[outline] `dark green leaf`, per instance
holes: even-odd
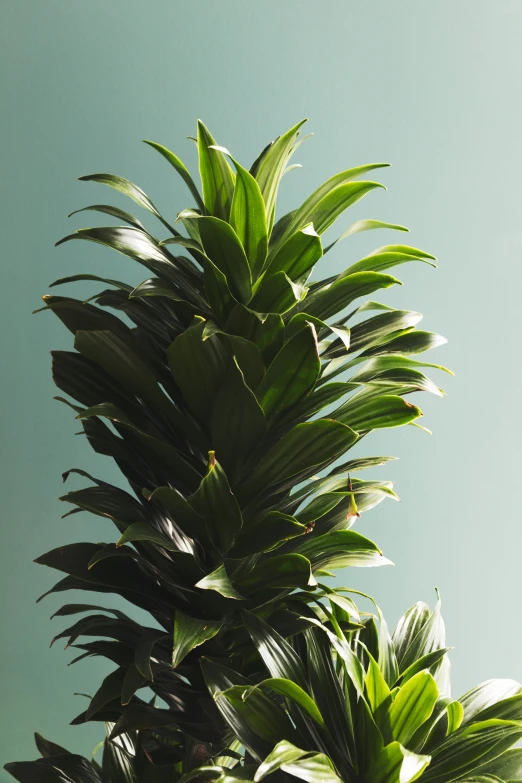
[[[249,264],[240,240],[231,225],[215,217],[203,217],[197,220],[203,246],[206,254],[220,271],[224,274],[231,292],[239,301],[245,304],[252,298],[252,282]]]
[[[169,487],[159,487],[151,494],[149,499],[157,501],[164,505],[171,514],[174,521],[187,536],[196,540],[202,545],[206,545],[208,541],[208,536],[204,519],[200,516],[177,490]]]
[[[288,540],[306,533],[308,529],[304,524],[300,524],[295,518],[276,511],[271,511],[258,518],[253,525],[243,527],[237,537],[234,545],[228,553],[228,558],[243,558],[258,552],[267,552]]]
[[[387,395],[382,395],[366,399],[362,396],[360,402],[357,396],[353,397],[340,408],[332,413],[330,417],[351,427],[354,431],[361,432],[375,429],[400,426],[410,423],[422,415],[420,409],[399,396]]]
[[[219,460],[232,481],[250,454],[263,438],[266,427],[265,416],[254,394],[246,384],[243,374],[235,361],[231,361],[227,372],[213,403],[213,411],[210,422],[213,447]]]
[[[272,677],[287,679],[306,690],[307,686],[304,666],[299,657],[290,644],[270,626],[254,614],[246,611],[243,615],[245,624],[255,646],[263,660]]]
[[[190,651],[212,638],[219,632],[223,624],[221,621],[212,621],[205,619],[191,617],[177,610],[175,614],[174,629],[173,651],[172,656],[172,665],[175,669]]]
[[[226,598],[237,599],[242,599],[241,595],[233,586],[230,580],[224,565],[222,564],[214,571],[198,581],[195,586],[201,589],[214,590]]]
[[[310,561],[302,554],[291,554],[273,555],[268,559],[260,561],[239,583],[239,589],[244,593],[252,594],[265,589],[272,590],[283,588],[304,588],[315,583],[312,575]]]
[[[109,205],[97,205],[99,204],[85,207],[74,211],[69,214],[68,217],[87,211],[95,211],[113,216],[141,230],[146,231],[146,230],[142,223],[129,213],[116,207]]]
[[[340,456],[355,443],[358,437],[354,431],[342,424],[331,420],[325,419],[299,424],[281,438],[278,442],[259,463],[255,475],[248,478],[238,490],[242,497],[250,497],[272,485],[281,483],[292,477],[305,473],[312,468],[317,468]]]
[[[390,561],[384,557],[375,543],[352,530],[340,530],[320,536],[310,536],[296,548],[299,553],[305,555],[312,563],[314,570],[318,568],[342,568],[352,566],[376,566],[389,565]]]
[[[223,379],[229,359],[227,353],[217,335],[204,340],[205,322],[200,322],[185,331],[174,340],[167,350],[167,357],[173,378],[183,395],[187,404],[200,421],[206,422],[210,421],[212,410],[212,402]]]
[[[392,276],[373,272],[361,272],[343,277],[339,277],[331,284],[308,295],[300,307],[309,314],[325,320],[341,311],[359,297],[367,295],[381,288],[387,288],[395,284],[401,284],[398,280]]]
[[[262,681],[257,687],[262,688],[267,688],[281,695],[294,702],[306,712],[319,726],[324,727],[324,720],[314,701],[305,690],[289,679],[281,678],[271,678]]]
[[[215,457],[214,452],[210,452],[208,471],[196,492],[187,500],[196,512],[205,519],[209,536],[212,541],[220,551],[225,552],[231,547],[235,538],[242,526],[242,518],[240,509],[235,496],[231,491],[226,475]]]
[[[313,325],[308,324],[305,328],[293,337],[286,343],[268,368],[264,377],[256,391],[256,395],[267,418],[281,413],[298,402],[303,397],[311,391],[319,375],[321,365],[318,354],[316,333]]]
[[[297,280],[305,275],[323,255],[321,240],[314,228],[313,224],[309,224],[288,238],[272,259],[267,267],[265,275],[271,277],[279,272],[284,272],[293,280]]]

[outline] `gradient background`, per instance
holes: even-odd
[[[424,422],[434,433],[432,437],[412,428],[383,432],[365,441],[365,452],[398,454],[402,460],[372,473],[394,479],[403,503],[386,502],[362,519],[358,529],[375,538],[397,567],[344,573],[338,579],[374,593],[392,624],[414,600],[434,601],[434,586],[440,587],[452,656],[455,695],[490,676],[522,678],[520,590],[520,445],[521,441],[519,333],[522,250],[521,147],[522,7],[521,0],[402,0],[305,2],[296,0],[192,0],[0,0],[1,171],[3,192],[1,369],[2,482],[0,762],[33,757],[33,730],[88,755],[102,732],[98,724],[70,728],[67,722],[85,707],[74,691],[92,692],[106,665],[90,661],[66,669],[70,654],[47,642],[64,623],[47,619],[62,602],[58,596],[36,606],[35,598],[54,583],[56,575],[30,562],[40,553],[67,541],[100,540],[113,535],[110,524],[85,514],[62,521],[60,472],[74,465],[115,481],[113,463],[92,455],[65,407],[53,402],[48,350],[70,346],[69,334],[51,314],[30,315],[52,279],[85,270],[139,281],[144,276],[125,257],[82,243],[53,248],[54,240],[98,217],[65,218],[72,209],[109,200],[135,212],[140,209],[98,186],[76,182],[78,175],[100,171],[119,173],[141,185],[169,218],[191,202],[182,184],[157,154],[139,142],[148,137],[170,146],[194,169],[195,148],[184,136],[194,133],[196,117],[202,117],[217,138],[241,160],[250,162],[265,143],[306,115],[314,135],[294,158],[305,166],[285,178],[280,206],[288,210],[331,174],[356,164],[385,159],[395,164],[381,176],[389,189],[372,194],[342,219],[342,228],[361,216],[407,224],[413,231],[405,241],[433,252],[441,260],[438,272],[419,264],[397,271],[405,286],[385,294],[387,302],[424,312],[424,328],[438,330],[451,341],[428,358],[453,367],[456,378],[439,377],[448,394],[444,400],[423,398]],[[346,241],[328,256],[326,273],[337,271],[396,235],[373,232]]]

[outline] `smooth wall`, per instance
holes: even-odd
[[[385,502],[360,520],[358,529],[376,540],[396,567],[343,572],[337,580],[373,593],[393,625],[402,611],[419,598],[434,603],[436,586],[441,591],[452,659],[455,695],[490,676],[522,678],[520,467],[521,439],[520,301],[522,284],[522,147],[521,143],[522,7],[520,0],[324,0],[191,0],[0,0],[0,69],[2,221],[1,371],[1,595],[0,762],[34,757],[33,730],[87,756],[102,734],[101,725],[70,727],[67,723],[84,708],[85,699],[72,692],[92,693],[105,667],[97,661],[65,667],[73,655],[47,643],[65,624],[48,616],[63,602],[58,595],[36,605],[34,599],[52,585],[57,575],[30,562],[39,554],[65,542],[111,539],[110,523],[83,513],[61,521],[61,472],[75,466],[115,481],[114,465],[90,453],[67,408],[54,401],[48,350],[70,346],[69,334],[49,312],[31,316],[52,279],[84,270],[140,282],[140,273],[128,259],[84,243],[53,248],[53,242],[76,227],[104,222],[93,215],[65,216],[74,209],[108,200],[127,206],[100,186],[76,182],[78,176],[98,171],[118,172],[142,186],[170,218],[190,203],[187,192],[159,156],[140,142],[144,137],[165,143],[195,168],[195,148],[189,140],[199,116],[238,159],[249,162],[268,141],[306,115],[313,135],[294,158],[304,166],[285,177],[281,206],[288,211],[331,174],[353,165],[383,160],[394,164],[381,175],[389,190],[371,194],[340,221],[343,227],[364,216],[408,225],[412,230],[407,242],[437,254],[441,264],[437,272],[419,263],[396,270],[405,286],[385,294],[387,302],[424,312],[424,326],[448,336],[449,344],[434,351],[428,359],[452,366],[457,376],[438,378],[448,397],[421,400],[431,436],[410,427],[365,438],[364,452],[399,455],[401,459],[373,473],[394,480],[402,503]],[[326,273],[338,272],[378,245],[395,240],[393,234],[372,232],[343,242],[328,256]]]

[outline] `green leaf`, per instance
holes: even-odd
[[[312,574],[310,561],[301,554],[291,553],[272,556],[268,559],[260,561],[238,584],[239,589],[244,593],[252,594],[265,589],[270,590],[276,590],[282,588],[304,588],[315,583]]]
[[[71,282],[84,281],[92,281],[101,282],[105,284],[111,285],[119,289],[130,293],[132,290],[132,286],[126,284],[120,281],[108,278],[104,278],[97,275],[87,274],[79,274],[60,278],[48,285],[51,287],[64,284]]]
[[[81,181],[95,182],[106,185],[129,197],[139,205],[153,214],[161,220],[161,216],[156,207],[143,190],[130,181],[117,175],[102,173],[97,174],[87,175],[78,178]]]
[[[164,639],[168,639],[168,636],[162,631],[158,631],[151,629],[143,632],[136,645],[134,661],[136,668],[142,675],[146,679],[150,681],[154,680],[151,662],[151,657],[156,643]]]
[[[448,722],[446,734],[448,736],[457,730],[460,726],[463,720],[464,712],[461,703],[458,701],[453,701],[448,704],[446,708],[448,718]]]
[[[87,211],[95,211],[106,214],[128,223],[134,227],[144,231],[146,230],[142,223],[132,215],[125,211],[111,205],[103,205],[98,204],[92,205],[71,212],[68,217]]]
[[[223,699],[227,700],[240,718],[244,728],[256,734],[262,742],[274,744],[280,736],[289,736],[293,739],[296,733],[286,713],[271,699],[259,690],[240,685],[236,685],[224,691],[218,695],[218,700]],[[242,735],[238,733],[238,739],[242,739]]]
[[[237,304],[237,300],[233,297],[228,286],[227,278],[217,267],[214,263],[209,260],[204,270],[205,292],[213,313],[218,323],[222,325],[225,323]]]
[[[109,736],[111,740],[123,734],[127,734],[132,731],[156,728],[172,725],[173,721],[173,713],[169,710],[156,708],[148,705],[139,704],[128,707],[116,722]]]
[[[335,649],[338,657],[342,662],[344,670],[354,686],[357,693],[360,697],[364,698],[364,671],[361,662],[351,647],[344,638],[339,638],[329,630],[323,627],[331,643]]]
[[[116,381],[121,385],[123,391],[130,392],[164,415],[175,427],[186,433],[190,431],[190,426],[185,417],[179,412],[161,389],[155,377],[147,365],[129,347],[120,337],[109,331],[77,331],[74,344],[77,350],[96,364],[101,367]]]
[[[410,783],[420,777],[430,762],[430,756],[421,755],[410,752],[398,742],[392,742],[383,749],[371,766],[368,778],[373,783]]]
[[[197,582],[195,586],[201,589],[213,590],[227,598],[236,599],[242,599],[241,595],[233,586],[226,571],[224,564],[221,564],[217,569]]]
[[[262,658],[272,678],[289,680],[302,688],[306,690],[306,673],[302,662],[292,646],[270,626],[253,613],[244,611],[243,615],[244,623],[258,652]]]
[[[181,455],[177,450],[168,443],[145,432],[138,427],[115,406],[109,403],[101,403],[83,411],[76,417],[81,420],[87,420],[99,417],[104,417],[131,429],[143,447],[148,459],[163,471],[167,470],[172,471],[174,476],[181,480],[188,491],[194,490],[199,484],[201,476]]]
[[[310,392],[315,384],[319,375],[321,366],[317,346],[317,339],[314,326],[309,323],[303,330],[287,341],[268,368],[264,377],[256,391],[256,395],[267,418],[281,413],[298,402],[301,398]]]
[[[403,684],[414,675],[425,669],[435,668],[442,660],[446,654],[451,648],[442,647],[444,648],[437,649],[419,658],[401,673],[397,683]]]
[[[360,351],[373,345],[383,343],[397,332],[402,330],[409,329],[417,325],[422,318],[422,314],[405,310],[392,310],[372,317],[353,326],[351,330],[350,352]],[[328,350],[328,355],[333,355],[336,346],[332,345]],[[364,364],[362,371],[366,368]]]
[[[508,679],[490,679],[476,686],[459,698],[464,711],[463,723],[466,724],[476,719],[478,715],[491,708],[503,701],[518,695],[522,692],[522,687],[520,683],[514,680]]]
[[[267,255],[268,243],[267,227],[263,197],[256,179],[236,161],[233,160],[236,170],[236,177],[230,215],[230,224],[236,233],[244,249],[251,268],[253,280],[257,279],[263,267]]]
[[[257,345],[265,363],[270,363],[284,343],[285,329],[281,315],[273,313],[261,315],[242,305],[237,304],[230,313],[225,325],[225,330],[228,334],[243,338]]]
[[[447,342],[446,338],[434,333],[418,330],[412,330],[395,338],[374,346],[366,350],[362,356],[376,356],[382,354],[396,353],[403,354],[417,354],[439,346]]]
[[[204,124],[199,119],[198,123],[197,140],[199,163],[199,168],[201,177],[204,205],[209,214],[226,221],[229,217],[234,188],[234,175],[224,154],[219,150],[215,149],[216,142]]]
[[[161,503],[171,514],[176,523],[186,535],[198,541],[201,545],[205,546],[209,541],[204,518],[198,514],[181,494],[175,489],[168,487],[158,487],[148,498],[151,500],[155,500]]]
[[[307,274],[321,257],[323,253],[321,240],[311,223],[288,238],[275,255],[267,266],[265,274],[269,278],[280,272],[285,272],[292,280],[296,280]]]
[[[517,781],[522,779],[522,748],[514,748],[509,750],[484,766],[479,769],[480,775],[490,775],[497,776],[504,781]]]
[[[150,541],[170,551],[179,551],[179,547],[172,541],[155,529],[148,523],[144,521],[140,521],[132,524],[127,528],[117,542],[116,546],[119,547],[129,542],[140,541]]]
[[[358,436],[354,431],[344,425],[334,421],[325,419],[299,424],[280,438],[276,445],[260,460],[255,475],[249,477],[237,490],[241,497],[249,498],[272,485],[282,483],[292,477],[303,474],[312,469],[328,463],[341,455],[356,442]]]
[[[185,182],[196,201],[199,208],[204,210],[204,206],[203,201],[195,184],[188,170],[181,160],[173,153],[161,144],[148,140],[144,140],[144,142],[160,153],[173,167]]]
[[[125,678],[125,669],[119,667],[106,676],[92,699],[86,712],[86,718],[89,719],[101,709],[109,702],[120,697],[123,683]]]
[[[426,622],[422,626],[411,643],[400,662],[401,671],[405,669],[421,657],[441,648],[445,646],[445,629],[443,620],[440,611],[440,601],[439,599],[434,611]]]
[[[385,270],[401,264],[413,261],[418,261],[427,263],[431,266],[436,266],[431,260],[433,257],[414,248],[408,248],[403,252],[394,251],[394,252],[389,251],[385,248],[381,248],[380,251],[376,251],[352,265],[346,270],[344,274],[351,274],[364,271],[370,271],[381,272]]]
[[[401,396],[387,395],[382,395],[359,401],[357,396],[353,397],[346,403],[331,414],[332,418],[349,426],[355,431],[362,432],[376,429],[400,426],[407,424],[420,417],[422,413],[418,407],[406,401]]]
[[[295,307],[298,302],[302,301],[306,293],[306,289],[302,286],[293,282],[285,272],[279,272],[271,276],[263,276],[255,293],[249,304],[249,308],[257,313],[276,313],[283,314]]]
[[[262,440],[266,429],[265,416],[254,394],[245,383],[245,379],[236,361],[231,361],[224,379],[214,399],[210,424],[211,428],[212,444],[220,461],[231,480],[234,479],[246,460]]]
[[[232,546],[235,537],[242,526],[242,516],[237,500],[231,490],[225,473],[216,459],[214,452],[210,452],[208,471],[197,491],[187,500],[198,514],[205,519],[209,536],[212,541],[220,551],[225,552]]]
[[[159,278],[150,278],[137,285],[129,294],[129,299],[134,298],[154,296],[163,296],[177,302],[184,302],[188,309],[194,310],[179,294],[179,292],[173,286]]]
[[[14,762],[6,764],[3,768],[20,783],[61,783],[65,781],[75,781],[75,783],[102,783],[102,778],[99,773],[99,769],[84,758],[73,753],[52,758],[45,758],[27,762]]]
[[[417,635],[421,629],[427,622],[430,616],[430,611],[427,604],[419,601],[404,614],[399,621],[392,637],[398,663],[399,663],[401,672],[406,671],[402,665],[402,661],[413,640]]]
[[[347,229],[341,235],[337,240],[326,248],[325,252],[331,249],[338,242],[350,236],[360,232],[376,229],[388,229],[407,232],[410,230],[405,227],[400,225],[383,222],[378,220],[367,219],[363,219],[355,222]]]
[[[69,752],[62,747],[44,738],[43,736],[36,732],[34,736],[36,746],[42,757],[46,758],[57,755],[68,754]]]
[[[376,713],[380,706],[391,700],[391,692],[385,680],[377,663],[371,654],[368,652],[368,666],[365,678],[365,690],[368,702],[371,709],[372,713]]]
[[[212,621],[205,619],[191,617],[176,609],[174,624],[174,631],[172,661],[173,668],[176,668],[190,651],[212,638],[219,632],[223,625],[222,621]]]
[[[462,727],[452,734],[440,745],[434,750],[429,770],[425,774],[426,783],[445,783],[473,772],[480,766],[492,761],[502,754],[522,737],[522,725],[518,722],[495,720],[489,720],[470,724]]]
[[[201,661],[201,669],[208,689],[218,709],[232,730],[234,735],[239,738],[244,747],[256,758],[260,760],[268,752],[266,743],[261,741],[256,731],[246,724],[243,718],[228,699],[223,697],[223,693],[235,685],[245,685],[244,693],[252,683],[248,679],[222,665],[203,657]]]
[[[57,246],[71,240],[84,240],[94,242],[111,248],[141,263],[149,269],[170,279],[176,272],[176,267],[166,254],[146,232],[133,227],[118,226],[116,227],[98,227],[79,229],[74,233],[63,238],[56,243]]]
[[[390,561],[383,556],[381,551],[374,542],[351,530],[339,530],[320,536],[310,536],[295,548],[299,553],[306,556],[311,562],[314,570],[320,568],[341,568],[353,566],[361,566],[365,567],[389,565]]]
[[[355,178],[377,168],[384,167],[389,164],[369,164],[344,171],[333,176],[315,191],[292,216],[278,240],[276,250],[290,236],[312,221],[318,234],[322,234],[335,220],[342,212],[361,198],[372,189],[383,186],[375,182],[364,181],[354,182]]]
[[[245,304],[252,298],[252,281],[250,267],[241,242],[231,225],[215,217],[202,217],[197,220],[203,246],[206,254],[220,271],[224,274],[231,292],[239,301]]]
[[[311,315],[325,320],[341,311],[359,297],[367,295],[381,288],[388,288],[395,284],[401,284],[398,280],[392,276],[373,272],[361,272],[343,277],[339,277],[329,285],[315,291],[306,298],[301,308]]]
[[[281,766],[281,769],[288,774],[310,783],[342,783],[341,778],[336,774],[332,763],[328,757],[322,753],[313,753],[294,761],[287,762]]]
[[[265,203],[267,224],[270,232],[272,227],[279,184],[284,172],[289,157],[300,128],[307,120],[302,120],[283,135],[274,141],[260,161],[255,176]]]
[[[308,751],[299,749],[291,743],[286,740],[282,740],[275,746],[273,750],[264,760],[257,770],[254,779],[256,783],[281,768],[283,764],[292,762],[307,755]]]
[[[167,350],[167,357],[173,378],[183,395],[187,404],[199,420],[206,423],[211,419],[212,401],[215,396],[224,377],[229,360],[226,350],[217,335],[204,340],[205,321],[191,327],[178,336]]]
[[[259,517],[253,524],[243,527],[236,538],[235,544],[228,553],[228,557],[241,559],[260,552],[268,552],[288,540],[307,533],[308,529],[304,524],[300,524],[295,518],[276,511],[271,511]]]
[[[319,726],[324,727],[324,720],[316,704],[306,691],[294,682],[285,678],[271,678],[264,680],[255,687],[262,688],[267,688],[281,695],[294,702],[306,712]]]
[[[121,705],[128,705],[132,698],[139,689],[149,684],[137,668],[133,662],[127,668],[125,677],[121,691]]]
[[[399,690],[389,709],[390,727],[393,739],[404,745],[408,743],[415,732],[431,715],[439,695],[436,681],[428,671],[421,671],[409,679]]]

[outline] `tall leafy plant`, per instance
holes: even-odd
[[[148,277],[137,286],[91,274],[73,274],[51,285],[95,280],[105,288],[87,301],[59,295],[44,296],[45,304],[74,335],[74,351],[53,352],[53,377],[94,451],[113,458],[128,485],[128,491],[74,468],[63,475],[91,482],[62,496],[72,515],[85,510],[109,519],[117,530],[106,543],[67,544],[37,559],[65,575],[48,593],[72,590],[116,594],[150,615],[148,625],[104,604],[66,604],[55,614],[73,619],[57,636],[80,650],[75,660],[101,655],[114,666],[73,724],[97,720],[107,725],[101,764],[78,757],[37,735],[40,761],[11,763],[7,769],[22,783],[45,780],[91,782],[264,779],[405,783],[419,777],[449,782],[492,762],[520,737],[520,686],[510,681],[487,685],[458,701],[449,700],[443,627],[438,607],[432,615],[422,603],[406,613],[392,640],[378,609],[361,614],[349,589],[331,589],[320,580],[334,568],[380,566],[388,562],[376,543],[351,528],[360,515],[394,494],[390,481],[359,478],[360,471],[385,463],[389,458],[346,454],[374,429],[417,424],[420,408],[404,399],[415,391],[442,392],[423,370],[445,368],[412,358],[445,341],[439,335],[417,329],[421,314],[397,309],[366,298],[400,282],[389,271],[406,262],[434,263],[431,254],[404,244],[385,244],[338,274],[322,279],[312,273],[336,242],[357,232],[378,229],[405,231],[404,227],[373,220],[357,220],[336,240],[323,243],[323,236],[344,211],[380,185],[366,176],[386,164],[363,165],[332,176],[295,210],[275,219],[279,184],[299,143],[300,123],[266,147],[248,170],[218,144],[200,121],[197,136],[201,193],[181,159],[160,144],[148,142],[186,183],[194,204],[168,221],[140,188],[119,175],[95,174],[80,178],[120,191],[159,220],[163,236],[157,237],[132,214],[104,203],[84,208],[116,218],[122,225],[80,229],[57,244],[79,239],[105,245],[144,266]],[[515,753],[487,772],[514,779],[519,756]]]

